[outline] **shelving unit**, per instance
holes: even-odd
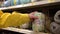
[[[15,32],[26,34],[31,33],[33,33],[33,31],[24,29],[20,29],[12,27],[8,27],[6,28],[2,28],[2,30],[10,31]]]
[[[34,3],[22,4],[22,5],[17,5],[17,6],[3,7],[3,8],[0,8],[0,10],[6,11],[5,10],[16,10],[18,9],[21,10],[21,9],[35,8],[35,7],[41,8],[41,7],[46,7],[42,9],[45,9],[47,7],[49,8],[49,7],[51,8],[50,6],[54,6],[54,9],[52,9],[53,10],[56,8],[56,6],[60,6],[60,0],[57,0],[53,2],[48,2],[48,1],[38,1],[38,2],[34,2]],[[8,31],[15,31],[15,32],[20,32],[21,33],[33,32],[28,30],[27,32],[25,32],[26,30],[17,29],[17,28],[11,28],[9,27],[9,28],[3,28],[3,30],[8,30]],[[54,13],[51,11],[51,13]],[[12,29],[15,29],[15,30],[12,30]],[[21,32],[24,31],[24,32]],[[60,9],[58,8],[58,9]],[[53,8],[53,7],[52,7]],[[47,10],[47,9],[46,9]],[[51,9],[50,9],[51,10]],[[17,30],[16,30],[17,29]],[[18,31],[19,30],[19,31]]]

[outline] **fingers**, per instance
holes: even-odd
[[[35,19],[39,18],[36,16],[35,17],[35,13],[38,11],[34,11],[36,12],[33,12],[29,14],[30,18]]]

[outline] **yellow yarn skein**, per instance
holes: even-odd
[[[12,15],[9,13],[5,13],[1,16],[0,21],[0,28],[6,27],[4,26],[6,25],[4,25],[6,20],[8,17],[8,16]],[[7,24],[6,28],[8,26]]]
[[[28,15],[29,14],[25,14],[17,13],[12,13],[12,15],[11,15],[6,19],[5,24],[6,22],[5,26],[9,24],[11,26],[17,26],[21,25],[30,21],[30,19]]]
[[[30,22],[30,18],[28,14],[25,14],[14,12],[12,14],[8,13],[3,13],[0,18],[0,28],[2,28],[12,26],[19,26],[25,23],[26,23]]]
[[[3,13],[4,12],[0,10],[0,17]]]

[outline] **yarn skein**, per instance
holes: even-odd
[[[58,11],[57,11],[54,17],[55,22],[60,23],[60,10]]]
[[[50,29],[52,33],[56,34],[60,34],[60,25],[54,22],[53,21],[50,25]]]

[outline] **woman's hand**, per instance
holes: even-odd
[[[30,13],[29,16],[31,19],[37,19],[38,17],[34,15],[37,11]]]

